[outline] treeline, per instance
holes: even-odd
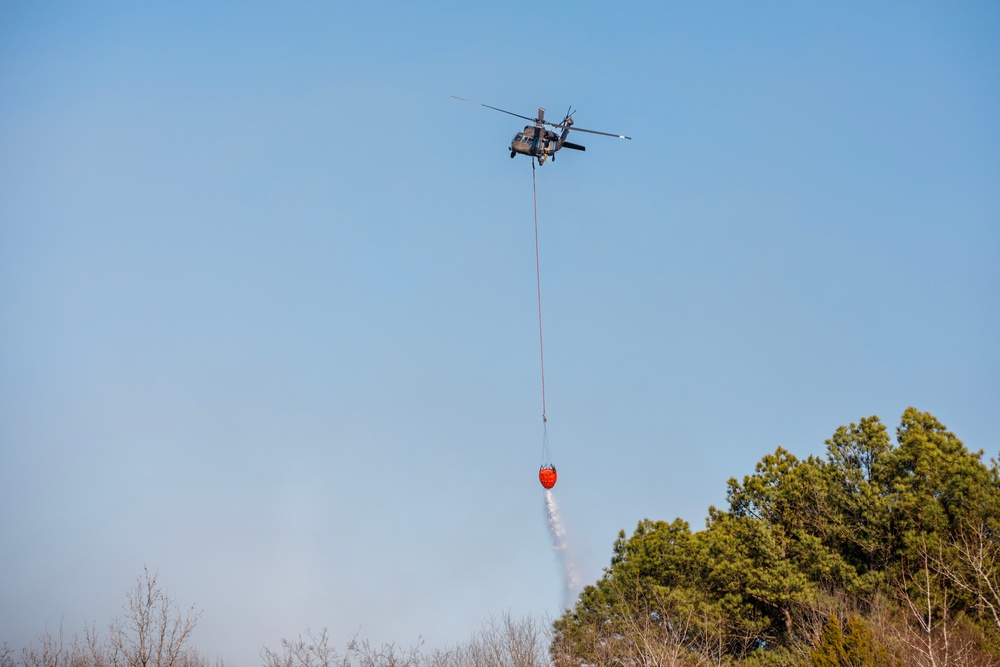
[[[605,576],[582,592],[575,606],[550,626],[535,620],[498,616],[464,643],[449,649],[425,651],[422,646],[373,645],[356,637],[338,649],[324,631],[282,641],[280,648],[260,650],[263,667],[608,667],[615,665],[654,667],[1000,667],[1000,470],[995,459],[988,465],[931,415],[910,408],[903,414],[894,443],[877,416],[838,429],[826,443],[826,456],[801,460],[781,448],[761,459],[752,475],[728,481],[727,510],[710,507],[705,529],[693,532],[686,522],[641,521],[632,536],[620,532]],[[226,667],[197,653],[190,640],[199,616],[192,608],[184,611],[160,589],[155,576],[146,571],[129,591],[123,613],[99,633],[95,625],[69,640],[45,631],[36,644],[17,650],[0,645],[0,667]]]
[[[55,634],[47,630],[31,645],[17,649],[4,642],[0,646],[0,667],[230,667],[223,659],[207,659],[192,645],[192,636],[200,616],[193,607],[183,609],[162,589],[155,574],[146,569],[128,591],[122,613],[111,620],[103,631],[94,624],[86,625],[83,633],[67,638],[61,626]],[[538,667],[549,664],[550,628],[530,618],[518,619],[504,613],[489,620],[465,642],[447,649],[425,650],[421,643],[405,646],[390,643],[374,644],[356,636],[340,647],[331,640],[327,631],[315,632],[308,629],[297,638],[282,640],[280,649],[260,648],[261,662],[265,667]]]
[[[705,529],[694,533],[686,522],[641,521],[632,536],[620,532],[610,564],[601,580],[583,590],[575,607],[555,622],[551,654],[555,666],[656,665],[683,667],[714,665],[831,667],[844,666],[1000,666],[1000,473],[996,459],[988,465],[931,415],[909,407],[902,416],[894,444],[876,416],[838,429],[826,443],[826,456],[799,459],[781,447],[758,462],[754,474],[728,481],[727,510],[710,507]]]

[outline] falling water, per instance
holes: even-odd
[[[566,534],[566,530],[559,513],[559,509],[551,490],[545,490],[545,502],[548,524],[553,544],[553,550],[557,552],[564,572],[563,608],[569,608],[573,599],[579,590],[579,579],[576,566],[570,552]]]

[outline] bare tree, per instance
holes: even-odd
[[[428,667],[542,667],[550,664],[547,654],[548,636],[539,623],[529,617],[518,619],[507,612],[499,617],[493,617],[467,642],[451,650],[435,652],[426,662]]]
[[[60,621],[57,635],[52,634],[46,629],[38,638],[40,646],[37,648],[32,644],[22,650],[22,661],[25,667],[70,667],[73,663],[72,659],[73,653],[72,649],[66,645],[64,635],[63,622]]]
[[[571,643],[557,636],[553,645],[553,658],[557,667],[607,667],[623,665],[649,667],[714,667],[739,663],[759,642],[761,621],[754,611],[748,611],[743,618],[737,619],[686,591],[679,596],[676,590],[652,587],[639,594],[637,589],[614,583],[608,590],[612,597],[603,613],[587,619],[574,628]]]
[[[94,667],[109,667],[110,663],[109,651],[105,645],[101,643],[101,639],[94,623],[84,625],[84,639],[82,644],[78,644],[78,648],[82,655],[77,657],[79,666]]]
[[[82,638],[76,634],[70,642],[66,641],[61,621],[58,633],[54,635],[47,630],[39,637],[39,646],[32,644],[22,650],[20,663],[15,660],[13,652],[5,642],[0,650],[0,667],[95,667],[209,667],[209,662],[200,656],[196,650],[188,645],[192,633],[200,615],[192,607],[183,613],[175,602],[159,586],[156,575],[145,568],[143,574],[137,577],[134,587],[127,591],[123,613],[109,623],[107,636],[102,639],[94,624],[85,625]],[[215,667],[225,667],[221,660],[216,660]]]
[[[281,639],[282,648],[280,654],[265,647],[261,649],[261,656],[266,667],[349,667],[349,660],[339,658],[335,648],[330,646],[327,630],[323,630],[317,635],[307,627],[305,637],[301,635],[294,639]]]
[[[419,667],[421,663],[420,648],[422,641],[404,650],[392,643],[386,643],[376,646],[365,640],[360,640],[356,638],[348,644],[347,657],[351,664],[356,664],[362,667]]]
[[[280,653],[264,647],[260,653],[266,667],[418,667],[421,663],[419,643],[405,650],[389,643],[375,646],[366,640],[359,640],[357,635],[349,641],[343,655],[339,654],[335,647],[330,645],[328,632],[325,628],[318,634],[307,628],[305,634],[293,639],[283,639]]]
[[[144,573],[137,577],[134,588],[128,591],[124,614],[110,622],[106,659],[109,667],[184,667],[205,662],[187,644],[200,616],[193,606],[183,613],[173,599],[163,592],[158,583],[156,574],[144,567]],[[95,635],[93,646],[97,646]]]
[[[898,588],[905,616],[890,627],[904,653],[907,663],[919,667],[977,667],[983,664],[975,655],[975,638],[970,635],[968,624],[962,625],[954,618],[953,609],[954,603],[950,598],[948,588],[941,580],[941,576],[934,568],[934,562],[943,558],[939,547],[935,553],[922,536],[917,555],[919,559],[917,571],[899,581]]]
[[[957,559],[949,561],[941,551],[931,554],[933,564],[936,570],[945,576],[952,585],[968,594],[975,604],[980,615],[994,625],[996,630],[1000,631],[1000,538],[984,519],[966,520],[956,536],[949,541]]]

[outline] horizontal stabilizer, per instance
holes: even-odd
[[[584,146],[577,144],[569,142],[563,142],[562,147],[569,148],[575,150],[584,151],[586,150]]]

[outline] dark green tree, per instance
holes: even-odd
[[[933,416],[909,407],[901,417],[894,447],[886,427],[874,415],[838,429],[826,443],[826,457],[799,458],[781,447],[762,458],[751,475],[728,481],[728,510],[710,508],[705,530],[692,532],[686,522],[641,521],[632,535],[618,534],[611,563],[600,580],[583,591],[575,607],[555,623],[554,654],[573,657],[567,664],[612,662],[623,657],[599,653],[617,646],[639,646],[626,640],[630,633],[656,628],[676,646],[713,664],[790,662],[788,656],[809,654],[815,618],[825,618],[831,609],[880,610],[877,623],[884,641],[897,618],[912,618],[913,600],[947,600],[948,619],[962,619],[963,632],[1000,648],[1000,469],[982,464],[982,452],[971,452]],[[888,649],[875,641],[863,615],[830,627],[817,655],[838,660],[836,632],[849,665],[892,664]],[[921,596],[917,570],[931,576],[935,589]],[[945,615],[932,620],[946,632]],[[644,659],[633,651],[625,662]]]
[[[822,633],[811,655],[811,667],[843,667],[846,663],[847,655],[841,623],[836,613],[830,615],[826,622]]]
[[[830,544],[857,573],[858,578],[846,586],[854,592],[870,594],[882,583],[882,574],[892,558],[892,543],[890,525],[890,508],[892,504],[892,486],[886,463],[893,448],[887,430],[876,416],[861,419],[859,423],[839,427],[831,439],[827,440],[827,468],[831,481],[831,502],[833,509],[829,517],[831,525]]]
[[[887,482],[892,485],[894,529],[900,537],[923,533],[943,536],[959,529],[963,520],[971,514],[980,514],[994,502],[996,489],[991,482],[990,470],[981,462],[982,452],[970,453],[961,441],[929,413],[922,413],[911,407],[904,412],[897,434],[898,445],[887,459]]]
[[[899,663],[885,646],[879,645],[864,619],[853,613],[849,615],[844,625],[834,612],[828,618],[823,631],[810,656],[811,667],[891,667]]]

